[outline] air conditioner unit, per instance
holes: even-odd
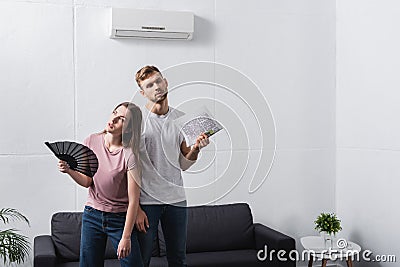
[[[194,32],[194,14],[190,12],[174,11],[148,10],[115,8],[111,8],[111,38],[136,38],[151,39],[174,40],[191,40]]]

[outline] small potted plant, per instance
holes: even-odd
[[[28,237],[25,236],[18,233],[18,229],[10,228],[8,229],[0,230],[0,262],[2,261],[4,265],[19,264],[23,263],[28,258],[30,250],[30,243]],[[8,208],[0,209],[0,224],[7,224],[11,221],[19,220],[25,222],[29,225],[29,220],[23,215],[14,209]]]
[[[341,230],[342,230],[341,224],[341,220],[337,218],[336,214],[332,213],[321,213],[314,222],[315,224],[315,229],[319,231],[324,238],[325,244],[329,243],[328,246],[332,247],[332,242],[335,235]]]

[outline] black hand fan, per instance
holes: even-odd
[[[59,141],[54,143],[44,142],[47,146],[55,155],[59,159],[67,162],[70,168],[77,171],[82,173],[92,178],[96,172],[98,168],[98,161],[97,157],[93,151],[85,145],[73,142],[67,141]]]

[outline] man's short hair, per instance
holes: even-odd
[[[149,66],[149,65],[142,68],[138,71],[137,72],[135,76],[136,81],[139,87],[141,87],[141,82],[145,80],[156,73],[158,73],[161,75],[162,75],[158,68],[154,66]]]

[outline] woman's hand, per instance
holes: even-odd
[[[69,172],[70,168],[67,162],[60,160],[59,159],[58,165],[59,171],[63,173],[67,173]]]
[[[131,250],[131,240],[130,238],[126,238],[122,237],[118,245],[117,252],[118,259],[121,259],[126,257],[130,254]]]
[[[93,178],[85,175],[70,168],[70,167],[67,162],[60,160],[58,163],[58,167],[60,172],[68,174],[75,182],[84,187],[87,188],[92,185],[93,181]]]
[[[135,225],[138,231],[146,233],[146,228],[149,228],[149,222],[146,214],[139,206],[138,208],[136,220]]]

